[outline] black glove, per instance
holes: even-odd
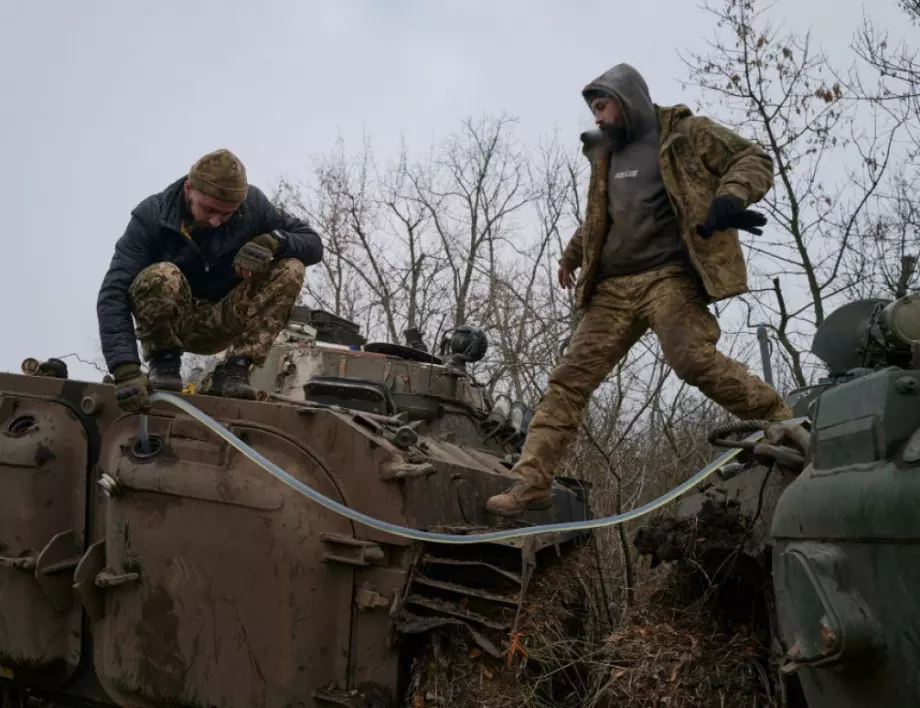
[[[113,373],[114,377],[115,395],[119,408],[129,413],[147,412],[150,408],[149,391],[149,384],[147,376],[143,374],[137,364],[123,364],[115,368]]]
[[[710,238],[714,232],[731,228],[744,230],[759,236],[763,233],[761,228],[767,221],[765,216],[759,212],[743,208],[744,204],[741,198],[731,195],[722,195],[714,198],[711,202],[708,214],[705,223],[697,226],[697,234],[703,238]]]
[[[234,260],[234,268],[239,276],[248,280],[249,274],[257,280],[268,272],[279,246],[278,238],[266,233],[255,237],[240,248]]]

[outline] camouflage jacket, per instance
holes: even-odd
[[[276,208],[261,190],[252,185],[240,207],[226,223],[192,240],[182,234],[184,175],[162,191],[145,199],[133,209],[125,231],[116,243],[111,261],[101,283],[97,301],[97,314],[102,352],[110,372],[119,364],[140,362],[133,326],[128,291],[135,277],[146,267],[158,262],[171,262],[178,266],[189,285],[194,298],[211,301],[220,300],[241,282],[234,270],[233,259],[242,245],[263,232],[278,232],[284,237],[278,257],[296,258],[310,267],[323,259],[323,245],[319,235],[308,223]]]
[[[733,229],[715,233],[709,240],[703,239],[696,234],[695,227],[705,221],[712,197],[729,194],[741,197],[747,206],[762,199],[773,184],[773,163],[771,157],[755,144],[706,117],[694,116],[687,106],[679,104],[671,107],[656,107],[661,127],[660,162],[663,181],[680,224],[690,261],[697,272],[711,301],[719,301],[748,291],[747,272],[737,232]],[[576,286],[576,306],[581,309],[587,306],[594,291],[596,271],[610,223],[607,208],[609,149],[586,149],[585,154],[591,165],[585,217],[563,252],[563,258],[581,267]]]

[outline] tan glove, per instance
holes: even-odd
[[[129,413],[147,412],[151,406],[149,398],[149,392],[150,388],[147,376],[143,374],[137,364],[122,364],[113,371],[114,378],[115,394],[118,406],[123,410]]]
[[[257,236],[242,246],[239,250],[234,260],[234,268],[238,276],[247,281],[260,279],[268,273],[275,255],[278,250],[279,243],[276,237],[267,233]]]

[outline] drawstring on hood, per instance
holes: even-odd
[[[591,82],[583,89],[582,94],[589,107],[593,99],[599,96],[612,97],[619,105],[623,122],[623,131],[601,128],[614,144],[614,149],[621,149],[626,145],[641,137],[649,130],[657,126],[657,113],[646,82],[640,73],[629,64],[621,63],[606,71]]]

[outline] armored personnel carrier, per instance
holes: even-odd
[[[502,657],[534,573],[539,573],[544,557],[566,553],[581,537],[561,534],[465,545],[423,543],[357,523],[305,497],[266,472],[201,423],[165,401],[157,401],[144,421],[117,408],[112,385],[69,379],[65,362],[26,360],[22,374],[0,374],[0,703],[47,705],[216,708],[222,707],[405,706],[407,668],[418,641],[437,629],[462,632],[486,654]],[[298,308],[264,365],[252,377],[262,400],[246,401],[207,396],[209,371],[196,371],[184,398],[303,484],[347,507],[402,527],[471,535],[508,523],[484,512],[485,499],[509,486],[508,470],[519,451],[532,412],[524,403],[489,394],[468,371],[484,355],[488,342],[477,327],[460,327],[431,354],[416,332],[408,332],[406,345],[365,341],[356,325],[324,312]],[[588,518],[586,491],[573,480],[559,479],[552,510],[529,513],[514,523],[528,525]]]
[[[768,425],[763,422],[732,424],[714,430],[709,440],[719,446],[743,448],[739,461],[722,469],[707,488],[684,499],[674,518],[656,519],[640,528],[633,541],[641,553],[652,556],[653,562],[676,561],[683,568],[695,568],[708,587],[722,586],[721,605],[734,604],[736,612],[749,612],[750,624],[763,624],[773,644],[773,660],[779,670],[777,695],[793,708],[860,708],[920,705],[920,493],[920,296],[912,295],[894,300],[867,299],[850,302],[830,314],[816,331],[811,351],[827,365],[827,375],[818,384],[791,392],[787,398],[796,416],[808,416],[801,425]],[[736,441],[731,434],[759,429],[767,429],[761,441]]]

